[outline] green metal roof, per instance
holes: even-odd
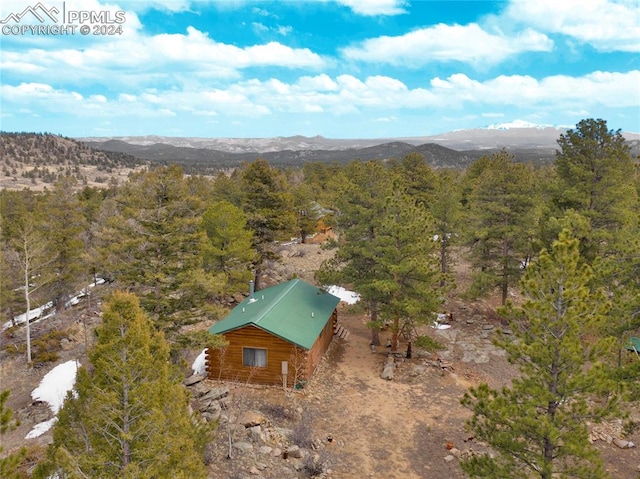
[[[629,340],[626,345],[626,349],[640,353],[640,337],[634,337],[632,336]]]
[[[236,306],[227,317],[213,325],[208,331],[214,334],[223,334],[249,325],[253,325],[306,349],[311,348],[339,302],[339,298],[317,287],[298,279],[294,279],[256,292],[253,299],[249,297]]]

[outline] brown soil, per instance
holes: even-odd
[[[286,396],[278,389],[232,385],[230,403],[263,410],[282,405],[298,408],[302,417],[311,421],[313,438],[324,443],[323,450],[331,469],[330,477],[336,479],[379,477],[390,479],[446,478],[453,479],[465,477],[455,456],[471,450],[485,450],[485,446],[472,439],[464,423],[471,413],[460,405],[459,400],[469,387],[486,381],[494,388],[507,384],[516,371],[490,341],[492,335],[501,333],[502,324],[494,312],[495,301],[466,302],[453,293],[442,310],[454,314],[450,329],[441,332],[424,325],[418,329],[418,334],[428,334],[446,347],[439,355],[445,368],[438,366],[436,356],[416,351],[411,359],[398,357],[393,381],[379,378],[389,351],[384,345],[389,333],[381,333],[382,346],[374,352],[370,349],[370,331],[365,327],[366,317],[358,308],[341,306],[340,321],[351,332],[347,340],[336,340],[313,377],[303,390]],[[45,373],[61,362],[76,358],[84,361],[84,323],[90,328],[99,320],[95,314],[96,306],[89,308],[84,305],[58,316],[56,328],[60,330],[72,328],[71,347],[62,353],[59,362],[37,369],[27,368],[22,358],[12,358],[3,352],[0,358],[0,389],[12,389],[9,405],[22,421],[21,427],[1,438],[5,453],[25,444],[43,447],[51,440],[50,432],[35,440],[25,441],[24,437],[36,422],[47,419],[48,411],[41,405],[32,403],[30,395]],[[313,281],[313,271],[332,253],[315,244],[286,246],[283,250],[284,275],[296,274],[307,281]],[[638,477],[638,448],[622,450],[601,440],[596,444],[602,453],[612,477],[623,479]],[[211,467],[211,478],[249,477],[245,474],[236,476],[233,462],[221,459]],[[463,291],[468,283],[468,266],[460,263],[456,268],[458,291]],[[628,439],[640,445],[640,434],[636,432]],[[221,433],[216,444],[222,449],[225,439]],[[402,341],[398,351],[405,352],[406,342]],[[273,477],[263,470],[264,478]],[[3,337],[2,346],[6,346],[8,340]],[[635,419],[640,419],[636,410]]]

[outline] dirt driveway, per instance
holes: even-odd
[[[467,388],[478,379],[478,373],[453,358],[458,353],[454,344],[441,337],[434,329],[430,334],[448,345],[446,369],[438,367],[433,356],[413,357],[409,360],[398,357],[394,380],[386,380],[379,378],[389,350],[378,346],[376,353],[370,350],[370,332],[365,328],[363,315],[342,315],[342,321],[351,333],[347,341],[338,341],[306,391],[307,409],[316,411],[316,433],[321,437],[330,434],[334,439],[335,477],[346,478],[377,477],[404,479],[421,478],[464,478],[457,459],[453,459],[446,447],[448,442],[463,452],[473,445],[463,423],[470,413],[459,405],[459,399]],[[495,360],[505,362],[503,358],[496,356]],[[383,345],[386,338],[383,333]]]

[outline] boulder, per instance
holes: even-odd
[[[191,386],[196,384],[204,380],[206,376],[199,374],[193,374],[184,380],[183,383],[186,386]]]
[[[633,442],[618,438],[614,438],[612,441],[616,446],[622,449],[632,448],[636,445]]]
[[[242,424],[246,428],[248,428],[262,424],[265,420],[264,416],[260,413],[256,411],[244,411],[239,417],[237,421],[238,424]]]
[[[228,387],[220,387],[214,388],[209,390],[201,396],[198,399],[203,403],[207,401],[214,401],[219,400],[227,396],[229,392]]]
[[[273,448],[269,446],[263,445],[262,447],[261,445],[258,451],[260,454],[267,455],[271,454],[273,452]],[[280,455],[279,453],[278,456]]]
[[[391,363],[386,363],[380,377],[383,379],[387,380],[391,380],[394,378],[394,374],[395,364]]]
[[[265,442],[265,439],[264,434],[260,425],[256,425],[249,428],[248,427],[249,435],[254,442]]]
[[[248,452],[253,450],[253,446],[252,444],[247,442],[240,441],[238,442],[233,443],[233,447],[243,452]]]
[[[285,452],[286,452],[287,457],[297,458],[301,458],[302,456],[302,451],[298,445],[292,445],[287,448]]]

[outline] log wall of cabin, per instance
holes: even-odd
[[[333,315],[312,347],[308,351],[252,325],[223,334],[229,345],[222,349],[208,349],[206,358],[208,375],[210,379],[273,385],[282,385],[282,361],[288,361],[288,371],[287,382],[289,387],[293,387],[297,380],[309,378],[319,363],[322,356],[329,346],[333,337],[334,327],[338,312],[334,311]],[[243,365],[243,347],[266,349],[267,361],[266,367],[251,367]]]
[[[312,347],[307,354],[307,377],[311,377],[311,376],[317,367],[323,355],[328,348],[333,338],[334,328],[337,321],[337,311],[334,310],[331,318],[327,323],[325,327]]]

